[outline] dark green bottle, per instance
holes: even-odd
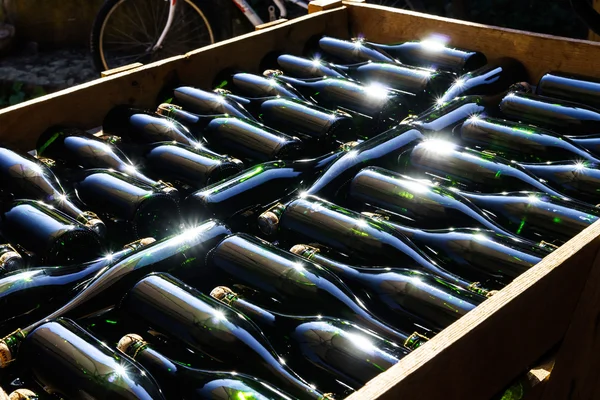
[[[494,60],[494,62],[460,76],[453,84],[438,100],[444,103],[458,97],[469,95],[494,95],[505,91],[512,85],[517,82],[528,81],[528,75],[526,70],[522,63],[512,58],[505,57]]]
[[[570,140],[574,143],[587,150],[595,156],[600,158],[600,134],[595,134],[593,135],[576,135],[578,136],[565,135],[564,137]]]
[[[369,137],[388,129],[402,121],[409,113],[414,100],[414,95],[409,93],[390,90],[382,86],[373,85],[369,86],[362,85],[350,80],[330,77],[304,80],[290,77],[275,71],[269,71],[279,82],[290,84],[306,97],[322,107],[333,109],[339,109],[367,119],[359,127],[363,130],[358,134],[362,137]]]
[[[179,87],[174,90],[173,102],[178,105],[182,106],[186,110],[193,113],[203,115],[208,115],[227,114],[230,116],[245,119],[255,120],[255,118],[241,105],[235,101],[220,94],[190,87]]]
[[[412,65],[436,70],[440,69],[461,74],[483,67],[487,62],[487,58],[480,52],[449,47],[440,42],[433,40],[422,40],[424,41],[407,42],[396,44],[381,44],[367,41],[363,41],[363,44],[387,53],[404,64]]]
[[[445,140],[430,139],[422,142],[398,157],[398,164],[397,171],[415,176],[432,179],[444,185],[471,191],[486,193],[493,193],[528,190],[544,192],[556,196],[565,196],[544,183],[546,182],[535,176],[522,166],[491,154],[462,147]]]
[[[559,72],[548,72],[540,79],[535,92],[540,95],[586,104],[595,108],[600,108],[600,82],[595,78],[574,74]]]
[[[308,100],[294,87],[284,82],[279,81],[271,77],[264,76],[246,73],[236,73],[226,80],[227,84],[219,86],[220,90],[224,89],[244,96],[253,97],[280,97],[294,99],[302,101]]]
[[[130,141],[136,143],[150,143],[168,141],[173,141],[193,147],[199,147],[201,144],[190,132],[187,128],[180,123],[152,113],[126,106],[116,106],[108,112],[103,121],[102,129],[104,134],[115,135],[123,138],[124,141]]]
[[[345,151],[338,151],[315,159],[295,161],[275,161],[259,164],[217,183],[208,186],[189,195],[182,204],[183,213],[189,217],[201,220],[205,218],[216,218],[227,222],[235,230],[245,230],[248,224],[255,226],[256,217],[275,202],[285,199],[302,188],[311,184],[323,171],[337,160],[344,157]]]
[[[480,194],[461,191],[459,193],[485,212],[491,218],[500,225],[514,233],[537,242],[544,241],[559,246],[595,222],[599,218],[600,213],[588,204],[541,193],[529,192],[507,192],[491,194]]]
[[[379,315],[392,322],[396,326],[403,327],[408,330],[418,330],[427,327],[434,331],[441,331],[481,303],[481,298],[471,292],[466,291],[448,283],[432,275],[414,270],[398,268],[380,267],[359,267],[346,264],[325,255],[326,251],[307,245],[294,245],[290,251],[308,259],[324,267],[342,279],[353,291],[375,314]]]
[[[83,211],[72,202],[49,167],[37,159],[27,154],[19,154],[6,148],[0,147],[0,192],[6,196],[12,195],[14,199],[29,199],[42,201],[56,208],[67,215],[88,227],[102,238],[106,232],[106,228],[103,222],[92,211]]]
[[[345,62],[354,63],[369,61],[391,63],[399,63],[392,56],[384,51],[379,50],[360,40],[348,41],[325,36],[318,41],[319,46],[325,53]]]
[[[123,357],[87,332],[73,321],[66,319],[59,319],[42,324],[29,334],[20,348],[19,357],[30,372],[46,391],[51,394],[72,399],[81,398],[126,399],[160,400],[165,398],[154,379],[128,357]]]
[[[575,199],[594,205],[600,203],[600,164],[595,162],[583,161],[557,161],[536,164],[528,163],[519,163],[526,171],[547,182],[547,185],[553,187],[557,190]]]
[[[65,266],[48,266],[13,272],[0,278],[0,308],[12,311],[0,317],[0,332],[10,332],[18,328],[34,322],[42,318],[59,308],[87,286],[95,277],[134,252],[153,242],[154,238],[144,238],[126,245],[123,249],[98,259],[77,265]]]
[[[590,106],[566,100],[560,100],[555,98],[531,94],[521,93],[509,93],[502,100],[499,105],[500,109],[504,115],[513,120],[532,124],[552,130],[560,134],[578,135],[595,134],[600,132],[600,111]]]
[[[218,368],[222,370],[234,370],[247,373],[270,382],[298,397],[309,399],[322,399],[323,395],[317,390],[313,388],[282,362],[280,357],[275,351],[259,329],[245,317],[212,298],[196,290],[167,274],[159,274],[145,277],[136,284],[122,301],[120,306],[123,311],[134,317],[150,323],[158,330],[184,343],[190,348],[197,352],[206,354],[219,362]]]
[[[119,341],[118,349],[137,361],[143,367],[147,370],[158,383],[165,396],[170,399],[227,400],[292,400],[287,394],[267,383],[251,376],[232,372],[217,372],[193,368],[168,358],[156,350],[152,346],[145,342],[141,336],[134,334],[127,334]]]
[[[130,287],[143,276],[151,272],[164,271],[170,271],[185,279],[197,278],[201,280],[207,276],[204,266],[206,254],[212,247],[226,236],[231,233],[225,225],[212,220],[208,220],[199,225],[190,228],[177,235],[157,242],[125,258],[97,276],[81,291],[68,302],[45,318],[13,333],[0,340],[0,368],[7,366],[1,362],[7,363],[16,358],[19,346],[23,339],[36,328],[49,319],[64,317],[78,318],[96,313],[114,306]]]
[[[23,258],[15,248],[11,245],[6,243],[7,244],[0,244],[0,277],[8,273],[19,270],[24,268],[25,264]]]
[[[462,288],[484,294],[488,293],[475,283],[462,278],[442,267],[419,249],[400,232],[385,222],[366,217],[356,212],[343,208],[314,196],[307,196],[295,200],[285,206],[277,206],[261,215],[258,222],[263,233],[277,233],[277,238],[288,246],[301,242],[318,243],[347,255],[358,262],[373,265],[386,265],[392,267],[415,269],[430,273]]]
[[[211,291],[211,296],[242,313],[259,326],[274,347],[292,368],[319,387],[340,396],[349,394],[346,385],[357,391],[370,380],[397,363],[409,350],[394,343],[387,341],[348,321],[322,316],[304,316],[286,315],[266,310],[240,297],[229,288],[221,286]],[[346,386],[340,386],[339,382]]]
[[[280,68],[291,76],[307,79],[326,76],[338,78],[353,78],[364,84],[375,83],[394,89],[415,94],[415,100],[428,107],[444,93],[456,79],[456,75],[442,71],[437,71],[404,65],[369,61],[351,65],[344,65],[334,64],[318,59],[312,60],[291,55],[280,55],[277,60]]]
[[[178,231],[181,221],[178,202],[171,196],[158,191],[146,184],[119,172],[105,169],[90,169],[86,170],[68,171],[61,175],[74,191],[81,203],[100,214],[107,223],[109,235],[109,240],[114,243],[134,240],[149,236],[158,239],[170,236]]]
[[[177,197],[177,190],[166,182],[152,180],[138,171],[124,153],[115,146],[79,129],[72,128],[51,127],[38,138],[36,148],[38,156],[49,158],[64,163],[67,167],[76,168],[80,167],[87,168],[102,168],[113,169],[131,176],[167,194]]]
[[[225,239],[208,254],[208,265],[220,281],[226,280],[230,284],[239,283],[258,291],[262,298],[261,303],[265,301],[278,312],[293,315],[323,315],[350,320],[396,343],[404,344],[411,335],[392,327],[376,317],[362,304],[357,299],[341,280],[325,269],[300,257],[253,236],[245,234],[235,234]]]
[[[471,117],[464,122],[460,130],[460,138],[465,145],[473,146],[479,150],[488,150],[504,158],[521,162],[539,162],[573,160],[582,160],[594,162],[600,162],[594,155],[584,148],[578,145],[576,141],[542,128],[495,118],[481,117]]]
[[[102,247],[98,236],[90,229],[57,210],[41,202],[32,200],[18,200],[8,204],[4,204],[4,209],[0,217],[0,233],[22,254],[32,259],[32,264],[59,265],[67,265],[85,262],[100,256]]]
[[[156,178],[170,180],[179,190],[188,193],[224,179],[241,171],[244,167],[243,162],[235,158],[210,152],[171,142],[160,142],[151,144],[131,146],[127,147],[126,151],[130,156],[141,164],[146,171]]]

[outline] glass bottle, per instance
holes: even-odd
[[[591,77],[568,73],[552,71],[547,73],[541,77],[536,88],[536,94],[585,104],[595,108],[600,108],[600,82],[596,79]]]

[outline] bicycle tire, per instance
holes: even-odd
[[[94,66],[99,72],[114,67],[107,64],[102,46],[104,30],[108,20],[116,8],[130,0],[106,0],[100,9],[94,21],[90,38],[90,49]],[[228,36],[227,32],[223,29],[214,29],[217,25],[225,26],[217,23],[224,17],[217,12],[218,5],[214,2],[206,1],[182,0],[186,3],[197,13],[204,22],[209,33],[210,40],[211,44]],[[198,5],[202,2],[202,6]]]

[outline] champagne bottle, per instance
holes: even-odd
[[[439,101],[444,103],[458,97],[468,95],[492,95],[506,91],[514,82],[528,81],[528,75],[524,66],[518,61],[512,58],[505,57],[495,60],[494,62],[460,76],[446,92],[440,97]]]
[[[103,222],[92,211],[82,211],[69,199],[56,177],[48,167],[38,160],[28,155],[22,155],[5,148],[0,147],[0,178],[1,190],[10,193],[16,198],[26,198],[42,201],[51,205],[88,227],[100,236],[104,236],[106,228]]]
[[[318,177],[310,187],[306,189],[306,194],[310,194],[325,198],[331,198],[344,187],[347,182],[366,165],[389,167],[397,165],[397,157],[407,149],[412,147],[423,139],[423,135],[417,130],[408,125],[400,125],[361,143],[332,163],[322,175]]]
[[[577,145],[587,150],[595,156],[600,158],[600,135],[597,134],[593,135],[583,135],[573,136],[569,135],[563,136]]]
[[[328,167],[337,160],[344,157],[345,151],[337,151],[315,159],[295,161],[275,161],[259,164],[230,177],[220,182],[208,186],[189,195],[182,204],[183,213],[189,217],[201,220],[205,218],[216,218],[227,222],[235,230],[239,230],[248,223],[255,224],[256,216],[269,207],[272,203],[288,197],[303,187],[308,185]]]
[[[247,73],[235,73],[230,78],[225,80],[226,84],[222,84],[218,89],[223,89],[238,93],[244,96],[253,97],[280,97],[294,99],[302,101],[308,100],[295,88],[287,83],[278,80],[271,77],[264,76]]]
[[[152,180],[139,172],[127,157],[116,147],[84,131],[72,128],[51,127],[39,137],[36,147],[38,156],[59,160],[65,163],[67,167],[101,168],[113,169],[131,176],[163,192],[176,197],[178,191],[166,182]]]
[[[255,120],[255,118],[241,105],[235,101],[220,94],[190,87],[179,87],[174,90],[173,102],[181,106],[188,111],[196,114],[205,115],[227,114],[230,116],[245,119]]]
[[[292,315],[323,315],[352,321],[396,343],[403,344],[410,348],[415,347],[421,343],[418,339],[397,327],[393,328],[373,315],[338,277],[317,264],[308,261],[299,256],[278,248],[271,244],[246,234],[236,234],[225,239],[209,253],[208,264],[218,275],[225,275],[230,283],[240,283],[258,291],[261,303],[268,301],[275,311]],[[275,299],[277,303],[268,300]]]
[[[513,120],[532,124],[552,130],[558,133],[576,135],[594,134],[600,132],[600,111],[592,107],[571,101],[555,99],[555,98],[531,94],[517,93],[509,93],[504,97],[500,103],[500,109],[504,115]]]
[[[310,150],[313,146],[323,154],[323,148],[329,149],[334,145],[336,140],[346,140],[354,137],[354,123],[351,115],[340,111],[333,111],[305,102],[276,97],[256,98],[242,98],[236,96],[240,101],[244,101],[244,106],[249,109],[268,126],[290,135],[299,137],[302,141],[307,143],[306,150]],[[174,105],[161,105],[159,112],[179,121],[188,127],[195,136],[203,135],[203,131],[210,121],[206,121],[210,116],[202,116],[189,113]]]
[[[101,254],[101,244],[98,237],[93,231],[74,220],[65,214],[38,201],[30,200],[18,200],[6,205],[0,217],[0,233],[23,254],[27,254],[32,259],[34,264],[40,263],[45,264],[66,265],[88,261]]]
[[[249,372],[254,376],[273,383],[297,397],[309,399],[322,399],[323,395],[313,388],[282,362],[282,358],[274,351],[259,329],[245,317],[210,297],[186,285],[182,282],[166,274],[147,276],[138,282],[128,293],[121,303],[121,310],[134,317],[151,323],[157,329],[170,336],[175,337],[197,352],[205,354],[219,362],[222,370],[235,370],[244,373]]]
[[[362,132],[363,136],[367,137],[373,133],[378,133],[398,123],[408,115],[413,95],[406,92],[392,91],[382,86],[364,86],[350,80],[326,77],[319,79],[303,80],[283,75],[275,71],[267,71],[266,73],[275,76],[278,81],[290,84],[312,101],[323,107],[333,109],[337,108],[369,118],[372,132]],[[363,126],[364,130],[368,129],[366,122]]]
[[[419,42],[407,42],[389,45],[363,41],[363,44],[387,53],[404,64],[434,69],[439,69],[454,72],[460,74],[475,70],[484,66],[487,62],[487,58],[481,52],[460,49],[449,47],[435,40],[424,40]]]
[[[341,65],[329,63],[316,58],[312,60],[290,55],[280,55],[277,60],[281,69],[292,76],[305,79],[310,78],[318,78],[326,76],[337,78],[353,78],[364,84],[375,82],[390,88],[415,94],[415,100],[424,105],[429,105],[443,93],[447,91],[456,78],[453,74],[442,71],[435,71],[423,68],[380,62],[366,62],[350,65]]]
[[[540,95],[571,101],[582,103],[595,108],[600,108],[600,83],[597,79],[590,77],[567,73],[557,72],[550,72],[541,77],[536,88],[536,93]]]
[[[510,283],[515,278],[541,261],[541,259],[550,253],[533,242],[523,239],[513,242],[514,234],[509,237],[497,234],[492,231],[466,228],[453,228],[438,230],[422,230],[388,222],[392,227],[400,232],[430,257],[439,260],[445,267],[470,280],[482,282],[483,286],[499,289]]]
[[[111,242],[118,242],[118,238],[129,240],[133,240],[149,236],[159,239],[172,235],[178,230],[181,221],[178,202],[171,196],[158,191],[146,184],[119,172],[105,169],[91,169],[87,170],[66,172],[62,175],[74,190],[78,199],[86,206],[98,212],[104,218],[109,228]]]
[[[504,93],[496,95],[472,95],[455,98],[446,102],[438,101],[432,107],[418,115],[412,116],[406,119],[403,123],[413,125],[425,133],[447,133],[451,132],[469,118],[476,116],[482,117],[487,116],[495,116],[499,114],[499,110],[498,106],[504,95]],[[510,87],[510,92],[519,91],[527,92],[532,88],[526,83],[521,82]]]
[[[459,194],[466,198],[482,210],[499,224],[516,234],[538,242],[542,240],[559,246],[589,226],[599,218],[600,213],[587,204],[541,193],[529,192],[507,192],[492,194],[482,194],[463,192]]]
[[[383,50],[377,49],[360,40],[349,41],[325,36],[319,40],[319,47],[326,53],[345,62],[354,63],[369,61],[392,63],[397,63],[397,61]]]
[[[349,321],[320,316],[300,316],[286,315],[269,311],[240,297],[229,288],[221,286],[212,290],[210,296],[241,312],[259,326],[268,339],[282,356],[290,360],[288,363],[303,376],[330,391],[336,390],[339,395],[346,394],[333,386],[332,381],[341,382],[355,390],[365,385],[368,381],[394,365],[407,354],[408,350],[373,334]]]
[[[151,144],[128,147],[126,151],[133,158],[139,161],[148,172],[161,179],[169,179],[181,190],[188,192],[199,189],[207,185],[217,182],[242,170],[244,165],[240,160],[226,156],[208,152],[177,143],[169,142],[160,142]]]
[[[154,238],[144,238],[127,245],[121,250],[92,261],[77,265],[67,266],[48,266],[14,272],[0,278],[0,307],[12,311],[0,317],[0,329],[6,332],[36,321],[59,308],[75,295],[82,290],[97,276],[136,251],[153,242]]]
[[[309,245],[294,245],[290,251],[308,259],[328,269],[339,277],[373,310],[376,315],[380,315],[393,322],[395,326],[400,326],[410,330],[416,326],[427,327],[435,331],[441,331],[478,305],[481,300],[477,295],[453,286],[429,274],[414,270],[383,267],[361,267],[351,266],[327,256],[317,248]],[[410,328],[409,323],[415,325]]]
[[[304,153],[304,144],[299,138],[291,136],[256,122],[234,118],[218,118],[212,120],[206,127],[203,134],[215,148],[255,162],[261,162],[279,159],[295,159]]]
[[[0,278],[5,274],[25,268],[24,267],[24,261],[22,257],[19,253],[14,247],[7,243],[3,244],[0,244]]]
[[[208,220],[199,225],[190,228],[177,235],[156,242],[144,249],[125,258],[94,278],[85,288],[60,308],[45,318],[13,333],[0,340],[0,368],[4,368],[6,364],[15,358],[18,349],[24,338],[36,328],[47,320],[62,317],[80,318],[114,306],[120,297],[139,279],[150,272],[163,271],[173,271],[176,275],[186,279],[193,277],[200,278],[207,274],[203,268],[206,252],[226,236],[231,233],[225,225],[212,220]]]
[[[128,357],[123,357],[88,333],[74,322],[67,319],[59,319],[42,324],[30,333],[21,347],[20,357],[36,379],[48,393],[73,399],[92,398],[129,399],[135,398],[152,400],[165,399],[154,379]]]
[[[460,137],[465,144],[475,146],[482,150],[489,150],[506,159],[528,162],[540,162],[570,160],[584,160],[594,162],[600,162],[595,156],[572,140],[548,130],[529,125],[512,122],[500,119],[490,118],[471,117],[464,122],[460,131]]]
[[[116,106],[109,111],[103,120],[102,129],[104,134],[115,135],[136,143],[150,143],[166,141],[173,141],[193,147],[200,146],[198,140],[194,138],[188,129],[178,122],[160,116],[125,106]]]
[[[520,165],[490,154],[462,147],[447,141],[436,139],[431,139],[422,142],[398,157],[398,171],[405,173],[411,172],[419,176],[428,177],[446,185],[472,191],[487,193],[528,190],[544,192],[556,196],[563,196],[562,194],[548,186],[540,179],[533,175]]]
[[[183,364],[168,358],[146,343],[141,336],[134,334],[129,334],[122,337],[117,348],[134,359],[142,366],[156,379],[164,394],[168,398],[173,399],[177,398],[207,400],[236,399],[271,400],[292,400],[287,394],[267,383],[251,376],[232,372],[217,372],[192,368]]]
[[[593,205],[600,203],[600,175],[599,164],[594,162],[578,161],[556,161],[536,164],[530,163],[519,163],[524,169],[537,177],[546,181],[548,185],[573,198]]]
[[[471,290],[477,293],[487,294],[487,290],[479,288],[478,284],[466,280],[439,266],[407,239],[404,235],[387,223],[366,217],[356,212],[343,208],[314,196],[305,196],[295,200],[284,206],[279,205],[260,215],[258,222],[262,232],[266,234],[276,233],[279,240],[288,245],[307,241],[320,244],[345,254],[360,262],[404,268],[424,270],[464,289]]]

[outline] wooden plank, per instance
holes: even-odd
[[[126,65],[101,72],[101,77],[103,78],[117,74],[123,72],[132,70],[143,66],[143,64],[138,62]]]
[[[255,31],[259,31],[264,29],[279,25],[280,24],[288,21],[288,20],[284,18],[280,18],[280,19],[255,26]]]
[[[309,1],[308,9],[308,13],[311,14],[316,12],[328,10],[337,8],[342,6],[342,0],[315,0],[310,2]]]
[[[591,30],[589,30],[588,36],[588,40],[593,41],[600,41],[600,35],[597,34]],[[593,6],[596,11],[600,12],[600,0],[593,0]]]
[[[595,258],[600,248],[600,220],[515,280],[509,285],[406,357],[399,363],[370,381],[366,386],[347,398],[347,400],[392,399],[464,400],[489,399],[541,357],[564,337]]]
[[[490,26],[464,21],[455,20],[431,15],[367,4],[355,4],[347,2],[352,35],[364,35],[367,39],[375,42],[390,43],[412,40],[422,40],[433,36],[445,38],[452,46],[482,51],[491,59],[506,56],[514,57],[524,63],[530,74],[530,81],[536,83],[543,74],[550,70],[559,70],[565,72],[575,72],[585,75],[600,77],[600,71],[597,67],[597,61],[600,57],[600,44],[583,40],[572,39]]]
[[[585,399],[600,399],[600,360],[598,356],[600,349],[600,256],[597,256],[583,292],[573,316],[572,322],[564,339],[557,356],[555,368],[552,373],[552,377],[544,389],[542,400]]]
[[[100,125],[104,116],[111,107],[118,104],[129,104],[135,106],[152,108],[156,106],[158,93],[164,88],[184,84],[209,89],[216,74],[227,67],[250,72],[258,72],[260,60],[272,50],[284,50],[300,54],[306,41],[314,35],[325,34],[342,37],[348,37],[348,23],[346,10],[341,8],[308,16],[304,16],[265,31],[254,32],[193,51],[186,54],[144,66],[137,69],[90,82],[0,110],[0,141],[9,147],[28,151],[32,149],[38,136],[50,126],[59,124],[87,129]]]

